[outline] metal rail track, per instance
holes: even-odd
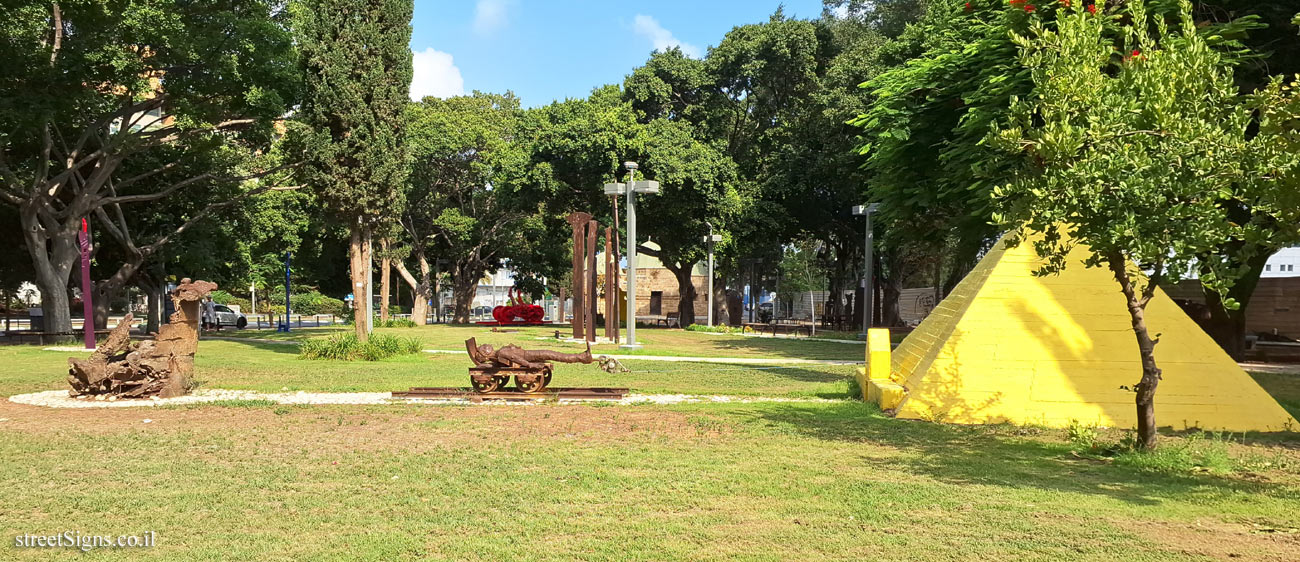
[[[467,399],[473,402],[480,402],[484,400],[527,401],[569,399],[600,400],[622,400],[629,392],[629,388],[584,388],[562,387],[546,388],[536,392],[526,393],[515,390],[501,390],[481,393],[469,388],[445,387],[413,387],[406,391],[392,392],[393,398]]]

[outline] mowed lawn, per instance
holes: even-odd
[[[637,328],[637,341],[645,346],[637,350],[627,350],[613,344],[592,345],[594,354],[715,357],[744,357],[801,358],[862,361],[865,355],[863,345],[841,343],[820,338],[760,337],[710,333],[660,328]],[[465,340],[472,337],[480,344],[488,343],[499,346],[511,343],[525,347],[553,349],[576,352],[585,349],[583,344],[565,342],[554,337],[557,330],[563,338],[572,338],[572,329],[568,327],[512,327],[496,333],[489,327],[473,325],[438,325],[412,328],[379,328],[376,332],[418,338],[428,349],[461,350],[465,348]],[[217,335],[224,337],[282,340],[298,340],[351,332],[351,326],[339,325],[320,328],[295,328],[288,334],[264,330],[226,330]],[[836,332],[836,336],[852,339],[854,335]]]
[[[618,406],[279,406],[255,401],[168,408],[57,410],[0,402],[0,528],[2,560],[501,560],[808,560],[1300,560],[1300,435],[1163,437],[1160,462],[1098,460],[1076,453],[1063,431],[1002,426],[966,427],[894,420],[858,401]],[[267,390],[370,390],[463,384],[465,361],[461,356],[417,356],[364,364],[298,360],[293,345],[210,341],[201,344],[196,375],[207,387]],[[591,366],[564,366],[554,385],[628,385],[638,391],[846,398],[851,367],[801,366],[792,372],[711,364],[629,361],[633,374],[608,375]],[[67,353],[0,346],[0,395],[63,388]],[[158,547],[125,551],[13,548],[12,536],[70,531],[94,534],[157,533]],[[1285,403],[1300,403],[1300,386],[1283,374],[1259,377]],[[799,355],[794,347],[771,356]]]

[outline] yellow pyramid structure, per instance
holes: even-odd
[[[967,424],[1008,423],[1064,427],[1072,422],[1109,427],[1136,427],[1135,395],[1120,386],[1132,387],[1141,377],[1140,357],[1124,299],[1109,269],[1084,267],[1087,250],[1076,246],[1061,274],[1036,278],[1032,273],[1042,264],[1029,242],[1008,250],[1000,240],[969,274],[894,351],[888,381],[871,382],[877,398],[883,388],[898,417]],[[1156,421],[1162,427],[1239,431],[1300,431],[1300,425],[1163,292],[1159,290],[1146,307],[1147,327],[1160,338],[1154,352],[1163,376],[1156,393]]]

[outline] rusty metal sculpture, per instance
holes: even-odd
[[[129,312],[88,359],[71,358],[68,380],[71,387],[70,395],[104,395],[117,398],[172,397],[184,395],[192,389],[191,377],[198,338],[200,300],[218,287],[214,282],[192,281],[186,277],[170,294],[176,309],[168,324],[161,327],[154,339],[131,344],[129,333],[133,317]]]
[[[468,355],[476,366],[469,369],[472,387],[478,392],[486,393],[495,391],[505,386],[513,375],[517,389],[525,393],[533,393],[543,390],[551,382],[553,369],[549,361],[588,364],[594,361],[589,347],[582,353],[571,354],[548,350],[526,350],[514,345],[507,345],[497,349],[490,345],[478,345],[474,337],[465,341]]]

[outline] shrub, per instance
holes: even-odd
[[[375,361],[395,356],[418,353],[422,346],[418,339],[410,337],[401,337],[384,334],[373,334],[366,343],[361,343],[353,333],[334,335],[324,339],[315,339],[304,341],[300,347],[300,358],[306,359],[362,360]]]
[[[691,324],[684,329],[688,331],[712,333],[721,333],[728,334],[741,332],[742,328],[723,325],[716,325],[711,327],[703,324]]]

